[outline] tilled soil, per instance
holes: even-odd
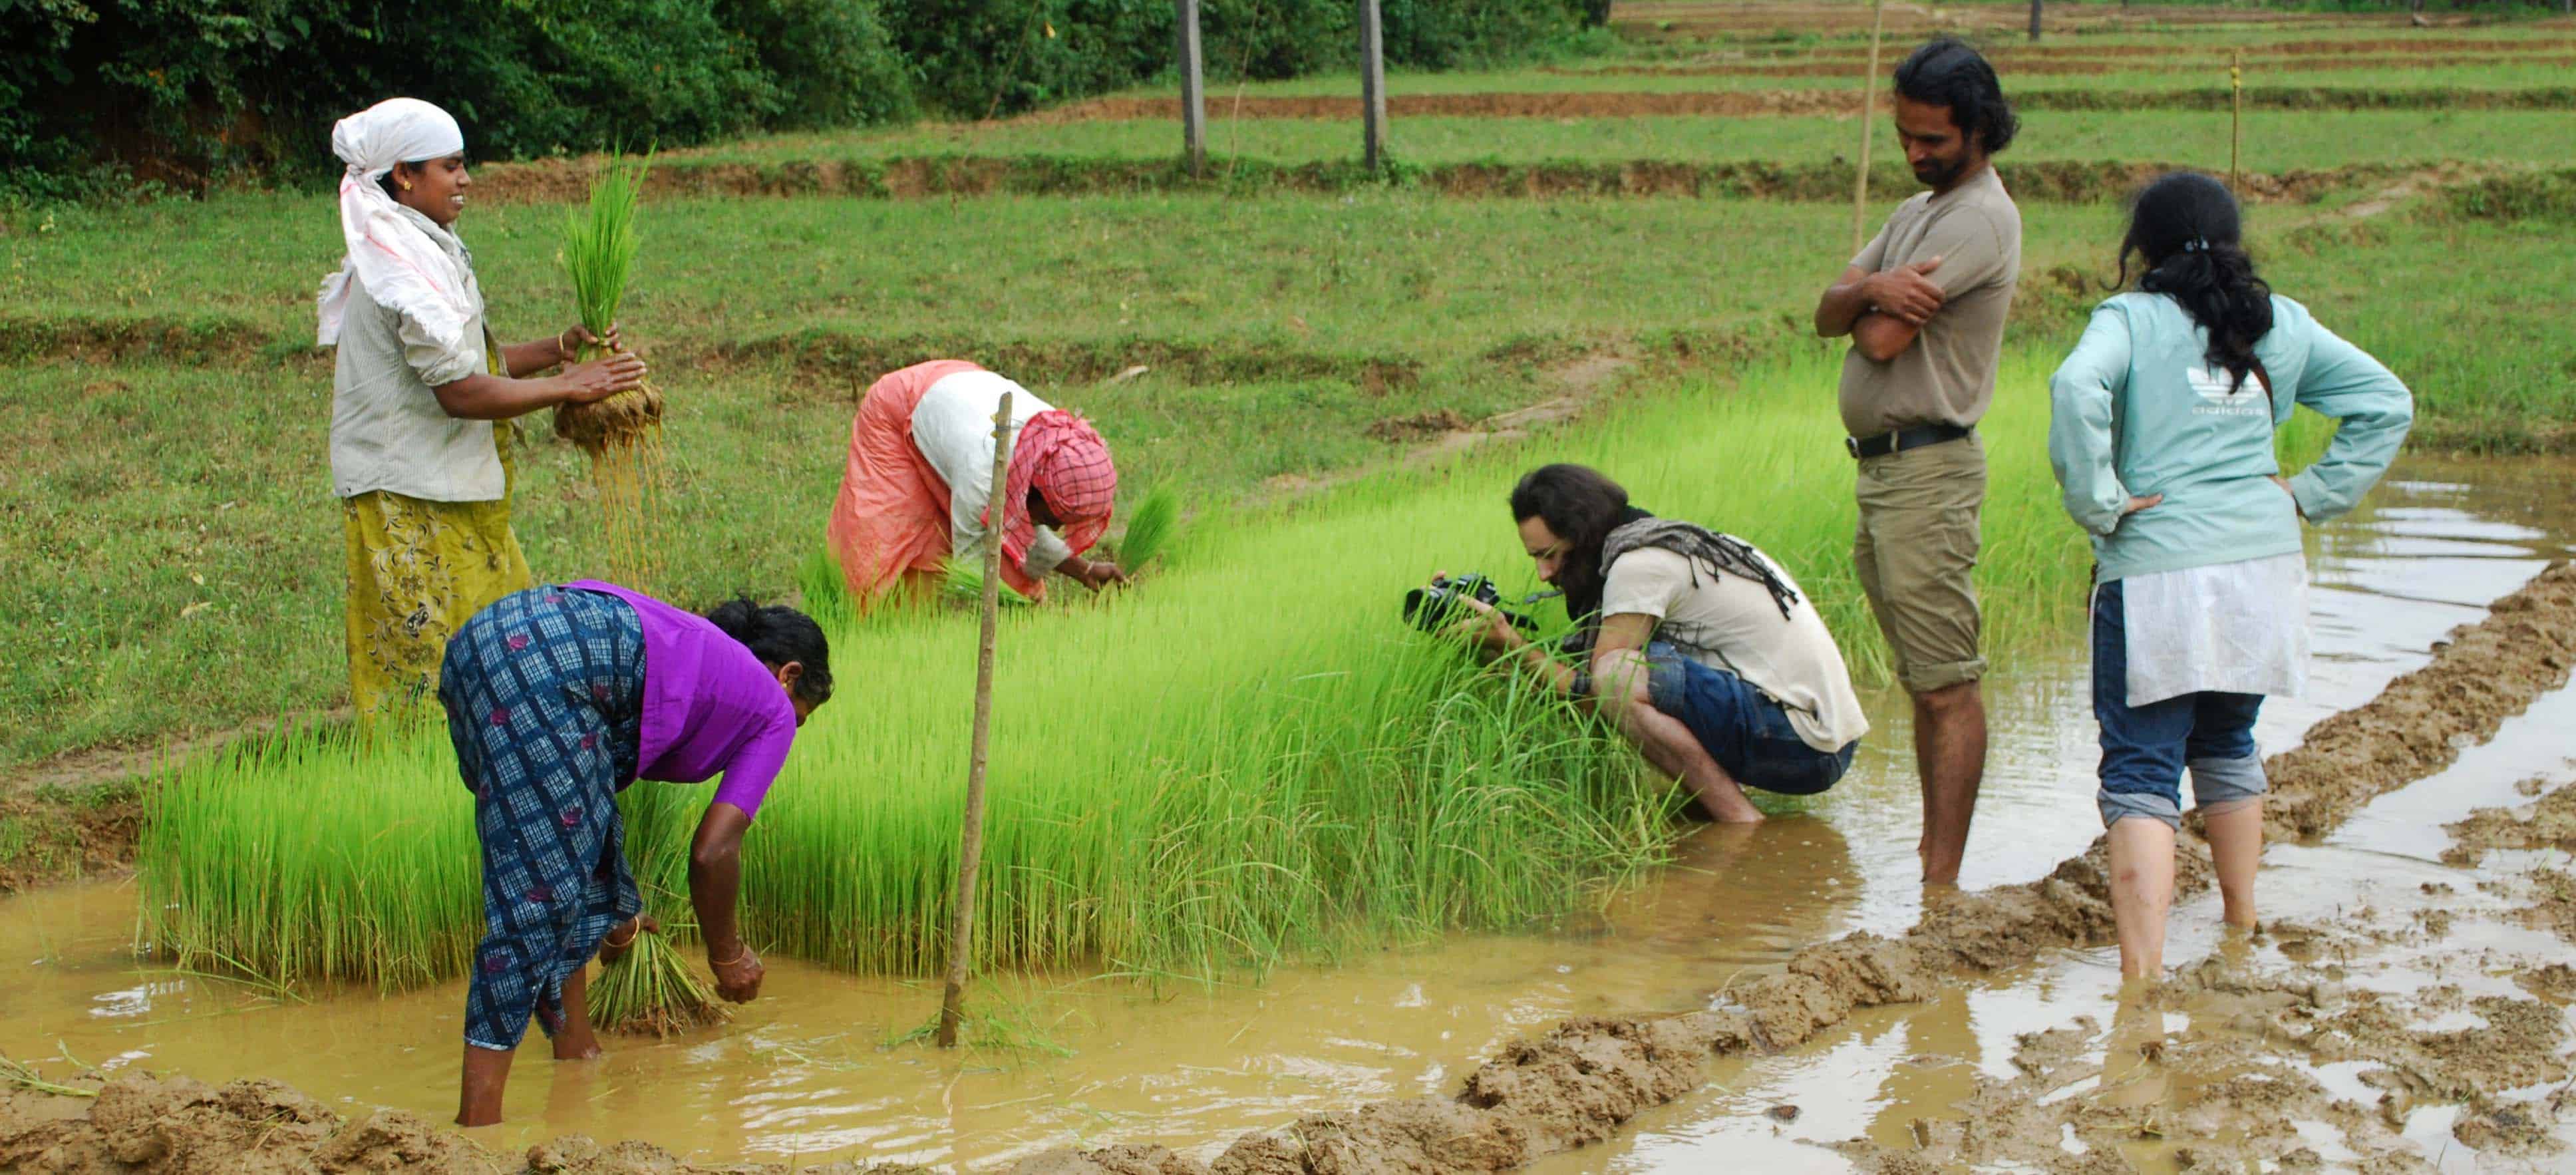
[[[1902,938],[1863,933],[1800,950],[1783,971],[1747,985],[1711,1010],[1663,1017],[1577,1017],[1490,1056],[1452,1097],[1396,1098],[1238,1138],[1210,1165],[1149,1145],[1049,1152],[1016,1168],[1030,1175],[1334,1175],[1500,1171],[1609,1137],[1638,1113],[1695,1089],[1710,1058],[1791,1049],[1864,1008],[1928,1000],[1945,980],[2031,962],[2047,951],[2107,941],[2111,924],[2101,841],[2039,881],[1962,895],[1935,906]],[[772,1170],[694,1167],[649,1146],[562,1139],[505,1164],[407,1114],[382,1110],[352,1122],[274,1083],[247,1081],[212,1090],[191,1080],[128,1078],[106,1087],[94,1102],[16,1093],[0,1103],[0,1168],[94,1171],[443,1170],[647,1171]],[[2247,974],[2216,958],[2184,971],[2167,998],[2210,994],[2238,1001],[2259,1039],[2294,1031],[2318,1061],[2371,1058],[2391,1073],[2377,1129],[2301,1075],[2229,1078],[2198,1103],[2320,1115],[2362,1146],[2382,1145],[2415,1100],[2468,1102],[2457,1129],[2465,1142],[2504,1153],[2536,1153],[2552,1145],[2529,1105],[2488,1100],[2492,1092],[2564,1078],[2563,1017],[2547,1002],[2489,996],[2465,1002],[2477,1026],[2436,1031],[2411,1027],[2415,1011],[2439,1008],[2443,988],[2420,993],[2417,1010],[2380,997],[2346,996],[2337,980]],[[2394,681],[2373,701],[2318,724],[2299,748],[2270,758],[2269,834],[2313,838],[2374,797],[2439,770],[2541,694],[2564,685],[2576,660],[2576,568],[2560,561],[2442,643],[2431,663]],[[2019,1160],[2069,1127],[2102,1140],[2166,1127],[2095,1103],[2036,1107],[2033,1093],[2079,1080],[2084,1023],[2025,1043],[2024,1078],[1980,1088],[1966,1128],[1921,1142],[1960,1161]],[[2240,1031],[2157,1044],[2149,1063],[2202,1068],[2250,1065]],[[2285,959],[2325,959],[2319,942],[2391,938],[2356,915],[2351,926],[2271,926]],[[2563,966],[2527,974],[2523,987],[2553,999],[2576,993],[2576,975]],[[2187,840],[2178,892],[2187,896],[2211,884],[2204,849]],[[1921,1170],[1925,1157],[1854,1145],[1854,1156],[1881,1170]],[[2229,1144],[2278,1156],[2290,1140],[2273,1132]],[[2576,800],[2543,798],[2552,814]]]
[[[2263,72],[2292,70],[2308,72],[2383,71],[2449,67],[2532,65],[2576,66],[2576,58],[2524,53],[2427,54],[2407,51],[2385,54],[2302,55],[2246,59],[2249,66]],[[1750,61],[1692,65],[1627,65],[1593,68],[1559,67],[1547,71],[1566,76],[1695,76],[1785,79],[1842,78],[1858,75],[1866,68],[1866,58],[1844,60]],[[2064,56],[1996,63],[2010,77],[2048,76],[2086,76],[2127,68],[2226,70],[2234,59],[2208,50],[2159,50],[2160,58],[2114,53],[2088,57]],[[1891,75],[1898,57],[1882,56],[1880,71]]]
[[[1590,91],[1405,94],[1387,97],[1389,117],[1550,118],[1836,116],[1856,114],[1863,94],[1853,89],[1772,89],[1656,92]],[[2246,86],[2241,95],[2245,108],[2272,110],[2576,109],[2576,91],[2565,87],[2477,89],[2436,87],[2401,89],[2374,87]],[[2015,93],[2013,105],[2026,110],[2228,110],[2238,97],[2228,86],[2138,90],[2047,89]],[[1042,125],[1084,121],[1179,120],[1179,98],[1131,96],[1093,99],[1025,116],[1021,121]],[[1226,117],[1357,120],[1362,112],[1358,96],[1262,95],[1227,99]],[[1890,109],[1893,100],[1884,93],[1872,95],[1876,110]]]

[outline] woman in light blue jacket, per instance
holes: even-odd
[[[2139,196],[2120,255],[2124,281],[2133,253],[2144,262],[2137,289],[2101,303],[2077,347],[2052,378],[2051,458],[2071,517],[2091,535],[2097,561],[2092,620],[2094,708],[2101,727],[2099,808],[2109,832],[2111,888],[2124,976],[2160,976],[2183,772],[2188,767],[2217,868],[2229,925],[2251,928],[2266,779],[2251,733],[2263,696],[2295,696],[2304,685],[2308,624],[2301,522],[2321,523],[2347,511],[2386,470],[2412,421],[2411,394],[2382,364],[2316,323],[2301,304],[2270,293],[2242,245],[2238,205],[2220,182],[2204,175],[2177,172],[2158,179]],[[2325,457],[2293,478],[2280,477],[2273,434],[2301,404],[2340,422]]]

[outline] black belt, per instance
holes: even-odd
[[[1917,426],[1868,437],[1846,437],[1846,451],[1856,459],[1870,458],[1962,439],[1973,435],[1973,427],[1943,423]]]

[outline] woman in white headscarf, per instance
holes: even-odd
[[[337,349],[330,454],[335,491],[344,504],[349,590],[346,618],[353,702],[363,723],[392,708],[433,699],[444,643],[466,619],[506,594],[533,586],[532,575],[509,523],[510,431],[507,420],[558,404],[590,402],[638,386],[646,370],[640,359],[578,326],[535,341],[504,345],[491,338],[469,252],[453,229],[471,187],[460,126],[446,112],[427,102],[397,97],[343,119],[333,128],[332,149],[348,166],[338,194],[347,257],[320,288],[318,342]],[[579,345],[605,343],[613,353],[588,363],[570,363]]]

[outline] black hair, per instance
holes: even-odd
[[[711,610],[705,618],[772,667],[798,662],[802,668],[794,686],[795,695],[810,706],[819,706],[829,700],[833,690],[828,643],[819,625],[802,611],[782,605],[761,606],[747,597],[738,597]]]
[[[1555,463],[1530,471],[1517,482],[1508,499],[1516,523],[1538,516],[1566,546],[1566,565],[1557,582],[1564,591],[1569,615],[1588,624],[1597,617],[1604,581],[1600,557],[1605,540],[1616,527],[1651,515],[1632,506],[1626,489],[1597,470],[1579,464]]]
[[[1948,107],[1954,125],[1973,136],[1982,151],[1989,156],[2003,151],[2017,134],[2019,121],[2002,93],[1998,77],[1989,63],[1970,45],[1953,37],[1940,37],[1917,48],[1895,69],[1894,88],[1900,96],[1922,103]]]
[[[2207,361],[2231,373],[2231,391],[2240,389],[2255,364],[2254,346],[2273,326],[2272,290],[2256,273],[2253,260],[2242,244],[2241,217],[2236,200],[2221,181],[2204,174],[2177,171],[2156,179],[2136,196],[2119,256],[2121,284],[2126,284],[2133,253],[2143,260],[2138,289],[2171,296],[2208,336]]]

